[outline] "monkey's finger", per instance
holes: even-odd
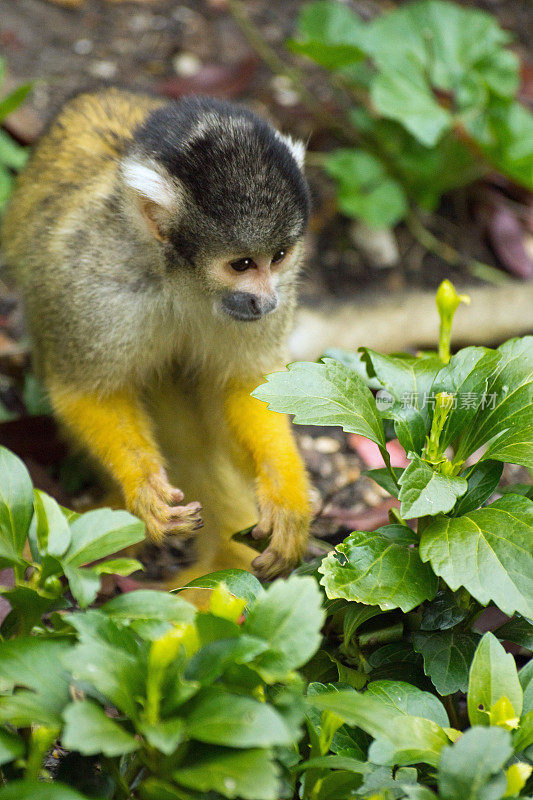
[[[184,493],[180,489],[176,488],[172,488],[170,494],[169,503],[173,505],[180,503],[184,498]]]
[[[178,506],[169,506],[168,513],[169,519],[176,520],[182,519],[186,520],[191,517],[199,515],[202,510],[202,506],[198,501],[194,501],[186,505]]]
[[[252,529],[251,534],[253,538],[257,540],[261,540],[266,538],[270,535],[270,531],[266,529],[260,524],[258,524]]]
[[[268,547],[262,554],[255,558],[252,564],[255,575],[261,580],[270,580],[280,575],[285,576],[289,574],[292,566],[282,554],[270,547]]]

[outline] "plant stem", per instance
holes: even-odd
[[[397,641],[402,639],[404,627],[402,621],[381,629],[363,633],[358,635],[358,642],[361,647]]]
[[[459,730],[459,721],[456,709],[450,694],[442,698],[445,707],[452,727]]]

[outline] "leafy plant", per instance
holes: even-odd
[[[18,144],[6,131],[0,129],[0,210],[5,203],[11,192],[13,181],[13,173],[21,169],[25,164],[27,157],[27,149]],[[32,84],[28,83],[20,86],[0,99],[0,123],[21,104],[32,89]],[[5,62],[0,57],[0,86],[3,82],[5,66]]]
[[[470,347],[450,355],[451,322],[461,298],[447,282],[436,296],[441,322],[439,353],[383,355],[362,347],[360,357],[339,353],[316,364],[293,364],[253,392],[273,408],[294,414],[296,422],[339,425],[377,443],[386,466],[368,473],[399,500],[389,524],[376,531],[355,531],[324,558],[303,566],[293,576],[264,587],[249,573],[231,569],[202,577],[191,585],[211,591],[208,611],[199,611],[176,594],[139,589],[92,608],[102,572],[128,573],[140,566],[133,559],[113,558],[112,553],[143,538],[143,525],[125,512],[102,509],[77,516],[34,488],[22,463],[6,450],[0,450],[0,566],[14,568],[15,586],[1,590],[12,609],[0,628],[0,762],[4,779],[0,800],[207,800],[213,798],[336,800],[492,800],[533,797],[533,594],[531,584],[533,502],[529,483],[510,487],[492,502],[506,460],[533,467],[533,339],[514,339],[495,349]],[[385,439],[394,433],[409,451],[410,465],[403,470],[390,468]],[[488,604],[515,616],[482,637],[476,623]],[[502,642],[516,643],[518,659],[506,652]],[[58,761],[48,755],[59,742],[63,750]]]
[[[302,7],[297,27],[297,38],[288,42],[291,51],[306,56],[328,70],[334,87],[350,107],[339,123],[345,138],[356,144],[327,154],[324,163],[326,171],[336,180],[339,209],[348,216],[357,217],[373,227],[388,227],[406,218],[412,206],[435,210],[443,193],[469,183],[494,168],[526,188],[533,189],[533,114],[516,99],[519,81],[517,57],[506,47],[511,39],[490,14],[439,0],[423,0],[403,5],[366,23],[349,7],[334,0],[318,0]]]

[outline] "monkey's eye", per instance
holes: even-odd
[[[250,257],[245,257],[240,259],[230,262],[231,267],[238,272],[242,272],[246,270],[255,266],[255,262]]]
[[[279,263],[285,258],[286,254],[286,250],[282,249],[280,249],[280,250],[276,252],[271,261],[272,264],[276,264]]]

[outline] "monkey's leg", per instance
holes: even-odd
[[[253,457],[257,479],[257,497],[260,513],[259,522],[254,532],[257,538],[270,536],[270,543],[267,549],[253,561],[253,567],[260,578],[271,578],[278,574],[286,574],[298,562],[305,550],[311,514],[308,479],[289,426],[286,416],[270,411],[264,403],[250,396],[257,383],[251,382],[247,384],[234,383],[228,387],[226,402],[226,414],[229,425],[238,441]]]
[[[145,522],[149,538],[159,543],[165,535],[189,534],[201,526],[200,503],[194,502],[184,506],[177,505],[183,498],[183,493],[170,485],[163,464],[163,460],[153,438],[148,417],[139,400],[133,393],[123,390],[100,396],[49,382],[47,388],[55,412],[80,443],[86,447],[109,472],[121,488],[127,508]]]

